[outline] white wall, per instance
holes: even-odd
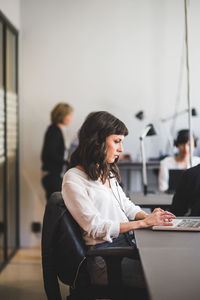
[[[20,28],[20,0],[0,0],[0,9],[3,13],[14,26],[19,30]]]
[[[166,140],[166,132],[159,120],[187,107],[185,92],[185,72],[183,72],[183,79],[179,85],[181,59],[183,48],[184,26],[184,9],[182,0],[57,0],[21,0],[22,47],[21,58],[21,138],[20,142],[21,152],[21,242],[23,246],[34,246],[40,243],[40,237],[30,232],[30,225],[32,221],[41,221],[45,203],[45,197],[40,182],[40,154],[45,130],[49,122],[49,112],[58,101],[67,101],[75,108],[74,120],[68,129],[70,135],[75,134],[86,115],[93,110],[107,110],[119,117],[126,123],[130,132],[124,143],[125,151],[132,154],[133,159],[139,159],[139,150],[138,137],[144,126],[151,122],[156,123],[159,136],[146,139],[147,156],[156,156],[165,152]],[[198,0],[191,0],[189,13],[191,70],[191,92],[193,105],[200,111],[199,96],[199,89],[200,67],[199,60],[200,36],[198,32],[200,20],[199,16],[200,4]],[[187,127],[187,116],[183,115],[177,119],[175,130]],[[145,111],[146,119],[140,122],[133,117],[141,109]],[[200,136],[200,130],[198,126],[199,116],[194,123],[195,132]],[[177,98],[179,103],[175,105]]]

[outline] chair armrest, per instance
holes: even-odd
[[[119,258],[127,257],[132,258],[130,257],[134,258],[135,254],[134,253],[135,247],[129,246],[127,247],[118,247],[106,248],[92,249],[92,248],[87,251],[86,256],[100,256],[104,258],[105,256],[105,258],[111,256],[109,257],[113,257],[117,256]]]

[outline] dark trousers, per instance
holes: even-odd
[[[42,178],[42,184],[44,188],[46,193],[46,197],[47,201],[48,201],[52,193],[59,191],[61,191],[62,182],[62,178],[61,178],[60,174],[54,174],[50,173],[46,175]]]
[[[102,248],[126,246],[135,246],[134,253],[134,259],[128,258],[124,258],[122,261],[122,273],[123,281],[126,285],[135,287],[140,288],[146,288],[146,285],[144,277],[143,271],[140,260],[138,250],[136,246],[134,238],[128,233],[124,234],[120,234],[117,238],[113,240],[113,243],[109,243],[107,242],[90,247],[98,248]],[[105,262],[101,257],[96,257],[88,259],[87,267],[91,278],[92,283],[96,284],[100,284],[104,285],[107,284],[107,274]]]

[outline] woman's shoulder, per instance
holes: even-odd
[[[195,164],[199,164],[200,162],[200,157],[198,156],[193,156],[192,159]]]
[[[54,134],[58,135],[56,134],[61,134],[61,131],[59,127],[54,124],[50,124],[47,128],[46,133],[47,136],[56,135]]]
[[[168,156],[166,157],[159,162],[162,164],[166,164],[175,162],[175,160],[174,156]]]
[[[63,181],[66,182],[74,182],[79,183],[88,181],[88,177],[86,173],[83,171],[75,167],[71,168],[65,173]]]

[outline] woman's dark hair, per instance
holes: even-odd
[[[188,129],[185,129],[178,131],[177,138],[174,142],[174,145],[177,147],[182,144],[184,144],[188,142],[190,140],[189,131]],[[194,136],[193,134],[194,142],[194,146],[196,147],[197,142],[195,137]]]
[[[128,130],[124,123],[111,114],[105,111],[99,111],[97,112],[93,112],[88,115],[80,129],[78,134],[79,140],[79,144],[77,148],[73,153],[70,160],[70,168],[74,167],[78,165],[82,166],[84,170],[91,180],[96,180],[100,177],[104,184],[108,176],[110,176],[110,171],[120,182],[120,177],[118,168],[115,162],[111,164],[107,163],[106,158],[107,153],[106,146],[106,138],[112,134],[128,136]]]

